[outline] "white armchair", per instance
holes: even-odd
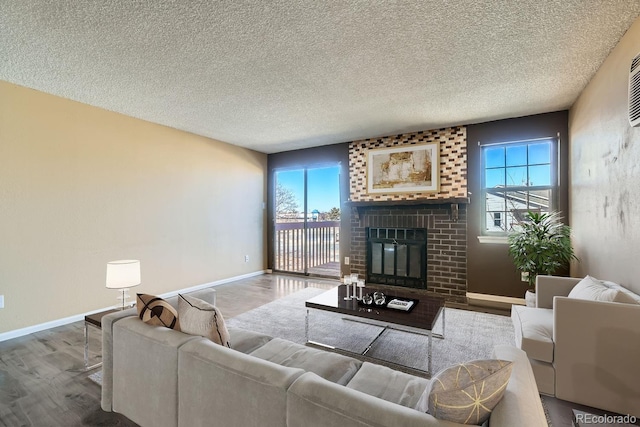
[[[539,390],[543,393],[553,395],[561,399],[619,413],[640,416],[640,296],[616,284],[604,282],[608,289],[616,289],[627,303],[596,301],[567,297],[581,279],[538,275],[536,285],[537,308],[513,306],[512,315],[516,337],[516,345],[524,350],[530,359]]]

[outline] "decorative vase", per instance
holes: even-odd
[[[535,293],[528,290],[527,290],[525,294],[525,302],[527,307],[536,307],[536,295]]]
[[[386,301],[386,297],[384,293],[379,291],[375,292],[374,291],[373,298],[375,305],[380,306],[384,305]]]

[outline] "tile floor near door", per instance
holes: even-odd
[[[136,426],[122,415],[103,412],[100,408],[100,387],[87,378],[91,372],[83,372],[84,363],[83,352],[84,347],[83,322],[77,322],[43,331],[0,343],[0,426],[33,426],[37,427],[60,426]],[[273,274],[255,277],[217,286],[217,304],[225,317],[230,318],[310,286],[329,289],[337,285],[337,281]],[[554,427],[567,427],[571,425],[571,404],[563,405],[561,400],[549,406]],[[92,358],[99,358],[101,350],[100,334],[92,330],[90,344]]]

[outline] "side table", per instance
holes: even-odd
[[[88,315],[85,316],[84,333],[84,371],[89,371],[101,366],[103,362],[99,362],[93,365],[89,366],[89,326],[94,327],[101,331],[102,322],[102,318],[106,315],[119,311],[116,309],[112,309]]]

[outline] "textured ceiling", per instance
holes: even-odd
[[[220,1],[40,0],[0,0],[0,79],[131,116],[268,153],[417,130],[423,130],[559,110],[569,108],[600,65],[640,13],[640,0],[554,0],[376,1],[224,0]]]

